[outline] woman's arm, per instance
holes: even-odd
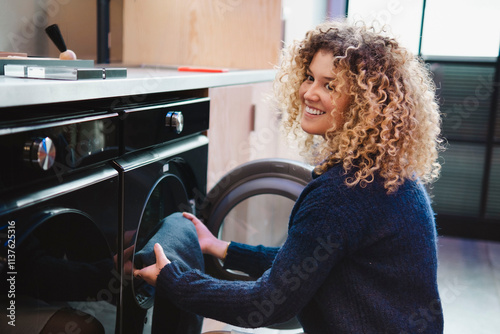
[[[235,242],[229,242],[221,240],[215,237],[201,221],[195,216],[189,213],[184,212],[183,216],[191,221],[194,225],[196,229],[202,253],[211,255],[221,260],[224,260],[224,268],[238,270],[246,273],[255,278],[260,277],[266,270],[270,268],[275,257],[278,252],[279,248],[277,247],[251,246]]]
[[[231,242],[228,248],[227,256],[224,262],[223,268],[236,270],[244,272],[254,278],[259,278],[264,272],[270,268],[280,248],[278,247],[252,246],[235,242]]]
[[[334,239],[330,235],[327,239],[323,233],[316,233],[307,230],[303,224],[292,229],[288,239],[278,253],[271,268],[263,273],[256,281],[230,281],[216,279],[197,270],[184,271],[174,262],[164,267],[160,272],[156,282],[157,298],[168,298],[174,302],[178,308],[189,310],[197,314],[241,327],[263,327],[289,320],[294,316],[309,302],[326,278],[335,264],[343,255],[342,250],[334,249],[330,246]],[[323,230],[327,222],[318,222],[318,228]],[[230,260],[232,246],[231,245],[226,262]]]

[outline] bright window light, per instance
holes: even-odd
[[[494,57],[498,57],[500,44],[500,0],[476,0],[472,1],[460,0],[427,0],[423,26],[423,35],[421,47],[421,54],[428,56]],[[418,53],[423,11],[423,0],[382,0],[378,1],[368,0],[349,0],[348,16],[351,21],[362,20],[367,23],[374,22],[376,27],[385,26],[391,35],[395,37],[412,52]]]
[[[497,57],[499,53],[500,39],[500,1],[496,0],[481,0],[467,1],[461,0],[457,1],[449,0],[427,0],[422,45],[422,54],[428,55],[449,56],[484,57]]]
[[[380,0],[376,1],[370,0],[350,0],[348,6],[348,16],[351,21],[362,21],[377,28],[384,28],[388,34],[396,38],[401,44],[414,53],[418,53],[420,31],[422,16],[423,0]]]

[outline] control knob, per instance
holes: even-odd
[[[53,165],[55,161],[56,149],[53,141],[48,137],[43,138],[38,138],[29,141],[25,143],[24,152],[24,160],[28,162],[30,165],[34,166],[43,170],[49,170]]]
[[[165,121],[165,126],[170,128],[178,134],[182,132],[184,125],[184,120],[182,112],[178,111],[172,111],[167,113]]]

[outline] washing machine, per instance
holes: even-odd
[[[210,99],[203,97],[188,99],[175,99],[160,101],[124,108],[119,111],[123,126],[123,155],[114,161],[114,165],[120,177],[122,200],[120,209],[123,229],[121,242],[124,256],[119,260],[123,267],[121,319],[122,318],[122,333],[151,333],[153,326],[153,318],[155,307],[154,288],[143,281],[134,277],[127,263],[135,262],[133,257],[127,257],[127,249],[140,250],[156,230],[159,222],[173,213],[186,211],[194,213],[206,194],[208,151],[208,140],[204,132],[208,129]],[[163,324],[168,323],[168,328],[175,328],[180,317],[179,310],[170,305],[167,312],[161,316]]]
[[[168,101],[130,108],[125,108],[119,112],[123,121],[124,154],[113,162],[119,174],[123,197],[121,209],[123,225],[122,243],[123,255],[127,249],[140,249],[157,227],[158,222],[172,213],[187,211],[199,216],[214,234],[226,240],[280,246],[287,236],[288,217],[295,201],[304,187],[311,180],[311,167],[297,162],[281,159],[269,159],[256,161],[240,166],[224,176],[208,194],[206,187],[209,142],[204,132],[208,130],[210,102],[208,98],[195,98],[176,101]],[[123,267],[122,333],[154,333],[154,318],[160,316],[163,323],[169,323],[169,333],[189,333],[177,330],[178,310],[172,307],[168,313],[155,316],[155,291],[153,287],[134,277],[127,266],[128,260],[126,255],[120,260]],[[205,256],[205,271],[216,277],[226,279],[254,279],[243,274],[224,270],[219,261]],[[278,327],[283,328],[298,328],[295,321]],[[199,333],[199,329],[194,329],[191,333]]]
[[[87,106],[62,108],[48,105],[3,110],[0,125],[0,150],[3,156],[0,166],[0,282],[2,289],[0,298],[1,312],[0,333],[38,333],[44,330],[56,333],[70,331],[102,333],[115,331],[117,319],[117,307],[121,284],[119,273],[114,264],[114,256],[117,252],[118,227],[119,173],[108,163],[119,156],[119,114],[93,110]]]

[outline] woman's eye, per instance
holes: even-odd
[[[335,90],[333,86],[329,83],[326,83],[325,86],[328,90],[333,91]]]
[[[306,75],[306,76],[305,80],[308,81],[309,81],[313,82],[314,80],[313,76],[309,75]]]

